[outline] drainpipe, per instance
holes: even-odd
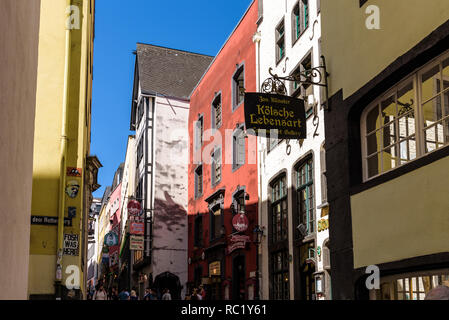
[[[63,247],[64,225],[65,201],[66,170],[67,138],[67,119],[69,99],[70,77],[71,44],[71,30],[69,25],[67,23],[66,28],[65,57],[64,74],[64,87],[62,109],[62,121],[60,147],[60,174],[59,197],[58,231],[56,259],[55,292],[57,301],[62,299],[62,267]],[[71,0],[66,0],[66,8],[70,8],[71,4]]]
[[[260,247],[262,240],[261,236],[261,241],[257,243],[256,252],[256,277],[255,300],[261,300],[261,284],[260,286],[261,279],[259,249],[259,245]],[[262,207],[261,198],[262,200],[262,179],[261,170],[262,154],[261,150],[258,150],[258,154],[259,174],[259,190],[258,213],[258,226],[262,225],[261,221]],[[260,30],[253,35],[253,42],[257,43],[257,91],[261,90],[260,89],[260,47],[261,35]],[[261,139],[262,138],[258,137],[259,145],[261,145]]]

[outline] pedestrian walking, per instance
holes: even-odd
[[[170,292],[168,288],[167,288],[163,290],[164,294],[163,292],[162,300],[172,300]]]
[[[146,300],[150,300],[150,295],[151,291],[149,287],[148,286],[145,290],[145,294],[143,298],[143,300],[148,301]]]
[[[119,300],[130,300],[130,295],[127,289],[123,289],[118,296]]]
[[[206,298],[206,292],[202,284],[201,286],[200,284],[199,289],[199,293],[201,296],[202,297],[201,300],[205,300]]]
[[[118,289],[117,287],[113,287],[111,292],[110,299],[111,300],[115,300],[113,301],[119,300],[118,295]]]
[[[130,299],[131,300],[139,300],[135,290],[131,290]]]
[[[100,284],[98,288],[95,292],[93,298],[93,300],[107,300],[107,293],[102,284]]]

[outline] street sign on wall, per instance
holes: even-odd
[[[277,130],[277,138],[282,139],[302,139],[306,138],[306,122],[305,115],[304,100],[282,95],[250,92],[245,94],[244,102],[245,124],[248,134],[263,135],[269,136],[271,130]],[[265,135],[261,130],[266,130]]]
[[[144,223],[138,222],[131,222],[130,225],[130,234],[137,235],[144,235]]]
[[[132,235],[130,237],[130,250],[144,250],[144,236]]]

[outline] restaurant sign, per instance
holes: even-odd
[[[130,250],[144,250],[144,236],[140,236],[132,235],[130,237]]]
[[[242,249],[246,248],[246,243],[250,242],[250,240],[249,236],[241,235],[232,235],[230,239],[230,243],[228,247],[227,248],[227,254],[229,254],[238,249]]]
[[[244,102],[245,120],[246,129],[248,134],[254,134],[260,136],[270,136],[270,133],[270,130],[278,130],[277,131],[277,138],[282,139],[302,139],[306,138],[306,124],[304,104],[304,100],[282,95],[250,92],[245,94]],[[275,131],[271,131],[272,135]]]

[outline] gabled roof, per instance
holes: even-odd
[[[198,82],[214,58],[210,56],[173,49],[145,44],[137,43],[137,69],[142,92],[146,94],[154,95],[158,94],[170,97],[188,99],[191,92]]]

